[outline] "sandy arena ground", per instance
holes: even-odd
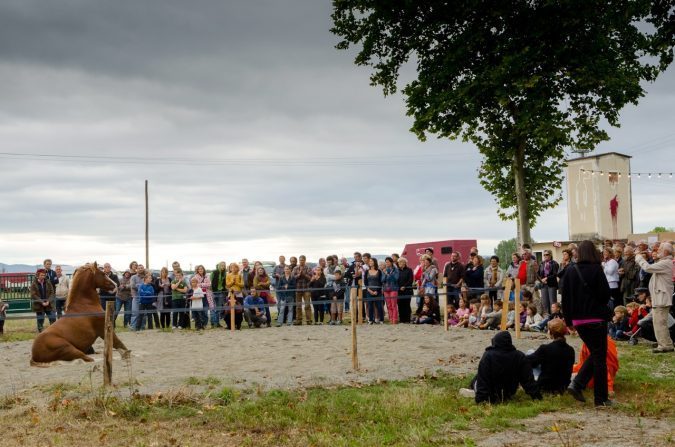
[[[151,392],[184,385],[188,377],[205,378],[213,375],[224,383],[242,387],[261,387],[265,389],[292,388],[316,385],[344,385],[405,378],[442,371],[458,374],[473,374],[476,370],[478,361],[495,332],[451,328],[446,334],[440,326],[388,325],[358,327],[360,372],[353,372],[351,364],[351,332],[348,326],[339,327],[325,325],[244,330],[232,333],[226,330],[209,330],[199,333],[188,331],[169,333],[153,331],[119,333],[120,338],[132,352],[131,368],[114,352],[113,383],[128,383],[130,375],[139,383],[139,392]],[[62,362],[48,368],[29,367],[29,360],[32,340],[0,344],[0,395],[51,383],[88,384],[91,376],[95,386],[103,380],[101,372],[90,373],[93,367],[102,365],[103,342],[99,340],[95,343],[96,363]],[[524,333],[515,343],[520,350],[535,348],[547,338],[541,334]],[[579,339],[570,339],[571,344],[578,349]]]
[[[120,337],[132,351],[131,362],[122,361],[118,353],[114,354],[113,381],[121,395],[136,389],[143,394],[208,383],[207,377],[217,378],[220,386],[268,389],[350,385],[436,374],[440,371],[469,376],[475,373],[479,359],[495,332],[452,328],[447,334],[438,326],[358,326],[360,371],[354,372],[351,366],[351,332],[349,327],[318,326],[288,327],[240,331],[210,330],[200,333],[188,331],[169,333],[153,331],[119,333]],[[614,446],[672,445],[671,440],[675,433],[667,420],[632,417],[607,411],[567,408],[565,412],[541,414],[533,418],[520,421],[510,429],[497,432],[474,430],[476,445],[490,447],[555,445]],[[44,394],[38,391],[59,384],[69,384],[86,389],[102,385],[102,343],[99,339],[95,346],[95,363],[61,362],[49,368],[33,368],[28,365],[32,341],[26,341],[0,344],[0,396],[18,394],[30,397],[34,405],[43,406]],[[547,341],[543,334],[523,333],[521,340],[514,340],[518,349],[525,351]],[[447,428],[448,439],[460,438],[464,433]],[[570,336],[569,342],[578,351],[581,340]],[[564,432],[563,437],[550,429],[555,422]]]

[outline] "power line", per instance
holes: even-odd
[[[206,165],[227,166],[265,166],[260,163],[268,163],[273,166],[331,166],[336,165],[359,166],[405,165],[414,164],[425,165],[440,158],[448,161],[466,159],[466,153],[426,153],[422,152],[418,155],[405,155],[387,154],[375,156],[338,156],[318,157],[310,156],[306,157],[262,158],[258,159],[248,158],[204,158],[154,157],[139,157],[125,158],[118,156],[94,155],[74,155],[30,153],[0,152],[0,158],[11,160],[48,161],[58,162],[95,163],[134,165],[145,162],[171,166],[202,166]]]

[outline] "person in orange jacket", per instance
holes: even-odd
[[[614,340],[608,335],[607,346],[607,365],[608,387],[608,391],[610,394],[614,394],[614,379],[619,369],[619,362],[617,350]],[[585,343],[581,347],[579,360],[573,367],[573,372],[574,374],[578,373],[586,359],[589,357],[590,353]],[[593,379],[588,384],[589,388],[593,387]]]

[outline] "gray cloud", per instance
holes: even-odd
[[[0,200],[0,237],[6,262],[33,261],[48,255],[68,261],[101,255],[119,261],[141,255],[143,231],[143,179],[150,180],[153,250],[160,259],[184,256],[210,265],[222,256],[237,257],[247,254],[273,259],[279,250],[301,250],[311,256],[334,251],[349,253],[356,248],[400,250],[406,241],[467,237],[478,238],[487,253],[498,240],[513,237],[516,225],[498,221],[492,197],[480,187],[476,171],[481,159],[472,145],[435,139],[421,144],[408,130],[412,122],[405,115],[402,96],[383,98],[379,90],[368,85],[368,71],[354,66],[351,54],[333,49],[337,39],[330,34],[330,4],[315,1],[197,2],[164,1],[120,2],[61,1],[44,2],[19,0],[0,3],[0,152],[116,156],[116,162],[106,164],[1,158],[0,189],[8,200]],[[652,86],[639,107],[624,110],[621,129],[611,129],[613,140],[600,149],[634,153],[633,168],[669,164],[667,145],[675,145],[673,100],[675,81],[672,68]],[[635,186],[636,230],[657,220],[646,207],[655,201],[668,200],[668,191],[654,183],[651,187]],[[544,214],[533,234],[537,240],[567,238],[565,210],[563,206]],[[644,146],[644,140],[662,136],[666,146]],[[166,165],[167,158],[190,160]]]

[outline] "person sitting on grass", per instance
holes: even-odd
[[[424,297],[424,300],[422,304],[417,310],[417,316],[413,324],[438,324],[440,320],[440,313],[438,305],[435,302],[434,296],[430,294],[426,294]]]
[[[524,331],[528,331],[532,330],[532,326],[539,326],[543,320],[542,316],[537,312],[537,307],[533,304],[529,304],[526,311],[527,313],[526,320],[523,327]]]
[[[630,332],[628,312],[626,307],[621,305],[614,308],[614,315],[611,321],[608,326],[608,332],[610,336],[613,340],[624,340],[628,338],[626,334]]]
[[[249,328],[255,327],[256,328],[260,328],[267,321],[265,313],[264,300],[258,294],[258,292],[255,288],[251,289],[249,295],[244,300],[244,317],[248,324]]]
[[[494,404],[509,400],[515,395],[520,385],[532,399],[541,400],[542,396],[538,386],[533,376],[532,368],[524,353],[516,349],[513,345],[510,333],[506,331],[500,331],[492,339],[491,346],[487,348],[480,361],[477,374],[471,382],[471,389],[460,389],[460,395],[467,397],[474,397],[476,403],[487,402]]]
[[[575,352],[573,348],[567,344],[565,337],[566,331],[566,326],[563,320],[559,319],[549,320],[548,327],[549,336],[553,341],[550,343],[541,345],[536,351],[527,354],[527,358],[536,372],[540,372],[536,378],[540,391],[563,394],[571,382],[571,376],[575,358]]]
[[[482,319],[479,325],[479,329],[483,330],[488,329],[498,329],[501,325],[503,302],[500,300],[495,300],[493,311],[486,314]]]

